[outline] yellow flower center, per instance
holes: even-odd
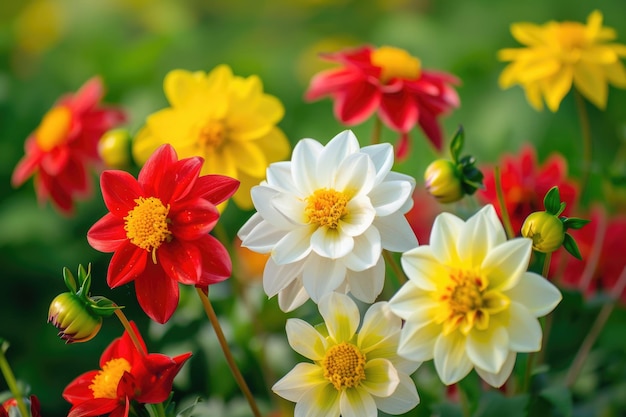
[[[340,219],[347,214],[347,205],[349,198],[345,193],[337,191],[333,189],[324,189],[317,189],[313,194],[306,199],[307,203],[305,210],[305,214],[309,223],[315,224],[333,229],[338,227]]]
[[[564,62],[571,63],[575,63],[579,61],[582,52],[587,45],[586,27],[578,22],[564,22],[559,24],[556,30],[556,38],[559,45],[558,52]]]
[[[124,219],[125,223],[124,228],[128,238],[132,243],[141,248],[152,252],[152,260],[156,264],[156,249],[165,241],[171,239],[171,233],[169,230],[169,220],[167,216],[169,212],[169,204],[166,208],[159,198],[151,197],[147,198],[141,197],[135,200],[137,205],[132,209]]]
[[[381,75],[381,79],[384,84],[393,78],[400,78],[410,80],[416,79],[420,76],[421,70],[421,63],[419,59],[412,56],[404,50],[395,47],[383,46],[372,52],[371,59],[372,64],[382,69]]]
[[[437,299],[441,302],[441,306],[434,321],[443,324],[443,333],[448,334],[458,328],[464,334],[468,334],[474,327],[478,330],[486,330],[489,325],[489,316],[504,310],[510,303],[509,299],[498,291],[488,289],[488,279],[475,271],[469,270],[452,270],[447,278],[447,284],[438,291]]]
[[[198,137],[198,144],[200,148],[205,149],[216,149],[220,147],[224,141],[226,137],[226,129],[224,125],[221,121],[211,120],[200,129]]]
[[[47,112],[35,133],[36,141],[41,150],[45,152],[49,151],[66,140],[71,124],[72,115],[70,110],[63,106],[58,106]]]
[[[104,398],[113,399],[117,398],[117,388],[120,380],[125,372],[128,372],[132,369],[130,364],[125,358],[118,358],[108,361],[93,379],[91,385],[88,387],[92,390],[94,398]]]
[[[366,359],[364,354],[355,346],[346,342],[330,347],[321,363],[324,373],[324,377],[330,381],[337,390],[341,390],[345,388],[352,388],[358,385],[365,377],[365,369]]]

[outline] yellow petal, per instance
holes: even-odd
[[[607,82],[605,74],[599,66],[582,62],[576,63],[574,74],[574,83],[579,92],[596,106],[603,110],[606,106],[608,91]]]
[[[610,64],[619,60],[618,55],[614,49],[610,47],[603,45],[595,45],[588,48],[581,50],[580,59],[591,64]]]
[[[238,180],[238,173],[237,166],[233,158],[233,155],[229,152],[225,152],[221,150],[213,151],[215,150],[210,150],[205,155],[205,161],[200,175],[215,174],[225,175]]]
[[[228,152],[236,163],[238,171],[247,173],[249,175],[260,179],[265,177],[265,171],[268,165],[267,161],[264,154],[261,149],[257,146],[255,142],[244,142],[230,141],[225,147],[225,153]]]
[[[593,39],[597,37],[600,32],[602,28],[602,22],[603,18],[602,14],[599,10],[595,10],[588,16],[587,21],[586,34],[588,38]]]
[[[609,83],[619,88],[626,88],[626,70],[622,62],[618,61],[610,65],[604,66],[604,71]]]
[[[544,30],[542,27],[532,23],[521,22],[512,24],[510,29],[513,36],[516,40],[522,44],[527,45],[536,45],[544,43]]]
[[[132,153],[134,161],[137,165],[142,166],[157,148],[162,144],[158,137],[154,136],[148,127],[143,127],[134,137],[132,145]]]
[[[261,148],[267,160],[268,164],[279,161],[286,160],[289,156],[291,147],[289,141],[283,131],[277,127],[273,127],[269,133],[255,141],[255,144]]]
[[[539,111],[543,111],[543,102],[541,92],[540,83],[536,82],[532,83],[528,83],[523,86],[527,100],[535,110]]]
[[[240,185],[237,191],[232,198],[236,205],[240,208],[244,210],[249,210],[254,208],[253,202],[251,196],[251,188],[259,184],[260,182],[259,178],[250,176],[240,171],[239,176]]]
[[[204,72],[197,72],[193,73],[185,70],[178,69],[170,71],[165,77],[164,82],[164,92],[170,104],[174,107],[180,107],[185,105],[190,99],[194,95],[201,89],[201,86],[204,82]]]
[[[626,57],[626,45],[622,44],[609,44],[606,46],[609,46],[618,56],[622,57]]]
[[[562,100],[571,88],[573,75],[573,69],[569,66],[564,66],[559,72],[552,77],[544,80],[541,84],[542,91],[546,101],[547,106],[552,112],[556,112],[558,109]]]

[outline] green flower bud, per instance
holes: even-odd
[[[565,236],[565,228],[563,222],[555,215],[545,211],[531,213],[525,220],[522,226],[521,232],[523,236],[532,239],[533,243],[533,249],[539,252],[546,253],[550,253],[555,251],[563,244]]]
[[[120,169],[128,167],[130,164],[130,145],[131,141],[129,133],[124,129],[114,129],[104,133],[100,139],[98,145],[98,151],[99,155],[105,164],[110,168]]]
[[[75,293],[65,292],[54,298],[50,305],[48,317],[48,321],[60,330],[58,334],[66,343],[85,342],[92,339],[100,330],[103,321],[103,317],[93,312],[90,305],[86,303]]]
[[[451,203],[460,200],[464,195],[461,178],[459,173],[455,165],[452,161],[444,159],[438,159],[431,163],[427,168],[424,174],[425,185],[428,192],[441,203]]]

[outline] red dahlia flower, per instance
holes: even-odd
[[[438,151],[442,149],[442,132],[436,118],[459,106],[460,102],[457,92],[450,86],[460,84],[457,78],[447,73],[422,70],[420,60],[401,49],[385,46],[376,49],[370,46],[365,46],[360,48],[321,55],[324,59],[339,63],[341,67],[320,72],[312,78],[309,88],[305,95],[306,100],[316,100],[329,95],[334,101],[334,109],[335,117],[346,125],[354,125],[363,122],[376,111],[382,122],[390,128],[401,133],[401,140],[397,148],[398,157],[404,157],[408,151],[408,132],[418,123],[425,134]]]
[[[144,352],[139,352],[127,332],[112,342],[103,353],[100,359],[100,369],[87,372],[74,379],[65,389],[62,394],[65,399],[73,405],[67,417],[81,417],[109,415],[111,417],[127,417],[129,413],[130,402],[135,401],[145,404],[154,404],[163,402],[168,398],[172,388],[173,379],[192,353],[183,354],[173,358],[157,353],[147,354],[145,344],[135,325],[131,323]]]
[[[85,83],[76,94],[63,96],[44,117],[40,125],[25,141],[25,155],[16,166],[12,176],[12,184],[17,188],[33,175],[36,194],[41,204],[49,198],[64,213],[72,213],[75,196],[87,196],[91,190],[91,183],[88,176],[87,165],[100,160],[97,149],[99,140],[103,133],[126,120],[125,112],[117,108],[106,108],[100,105],[104,92],[102,79],[95,77]]]
[[[199,176],[203,161],[199,156],[179,160],[171,145],[167,144],[157,149],[141,169],[137,180],[127,172],[115,170],[104,171],[100,179],[104,202],[110,212],[92,226],[87,235],[90,245],[101,252],[114,252],[108,269],[107,282],[111,288],[126,284],[134,280],[139,303],[148,316],[160,323],[167,322],[178,305],[179,295],[178,283],[206,287],[229,277],[232,270],[231,260],[224,246],[209,234],[220,217],[215,205],[227,200],[236,190],[240,182],[229,177],[218,175]]]
[[[566,203],[565,216],[571,210],[577,198],[578,190],[577,184],[567,178],[567,162],[561,154],[552,154],[543,165],[538,167],[536,151],[530,144],[525,144],[517,156],[508,154],[503,156],[499,163],[505,203],[511,222],[512,227],[516,234],[520,234],[521,227],[527,216],[536,211],[544,211],[543,200],[548,190],[554,186],[558,186],[561,198]],[[485,204],[492,204],[501,218],[501,211],[496,192],[494,172],[492,167],[482,167],[481,170],[484,174],[484,188],[476,193],[480,201]]]
[[[19,413],[18,403],[15,398],[10,398],[12,399],[7,400],[0,405],[0,417],[9,417],[15,414],[10,410],[18,410]],[[40,406],[39,400],[36,396],[32,395],[28,399],[24,398],[25,405],[30,409],[31,417],[41,417]]]

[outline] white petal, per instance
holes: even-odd
[[[505,361],[509,352],[509,342],[508,333],[504,327],[498,326],[493,326],[483,331],[475,329],[468,334],[466,342],[467,355],[474,365],[479,367],[488,372],[496,373],[499,372]]]
[[[322,296],[335,290],[343,283],[346,273],[346,269],[343,263],[337,261],[312,254],[307,259],[302,274],[302,279],[304,287],[313,301],[317,303]]]
[[[272,389],[278,395],[290,401],[297,402],[307,392],[317,385],[325,386],[329,382],[324,378],[322,369],[318,366],[310,363],[299,363],[288,373],[285,376],[275,383]]]
[[[400,383],[400,379],[397,371],[393,365],[389,360],[381,358],[375,358],[366,362],[365,370],[366,378],[361,382],[362,386],[372,395],[380,397],[387,397],[392,394]]]
[[[335,342],[339,343],[350,340],[355,334],[360,322],[360,315],[359,310],[355,302],[348,295],[332,292],[321,298],[318,305],[320,313],[324,320],[330,336]]]
[[[357,388],[355,389],[349,389],[343,390],[340,396],[340,413],[342,417],[377,417],[378,414],[375,402],[370,394],[364,389]]]
[[[379,302],[370,306],[366,312],[357,339],[357,344],[364,353],[367,353],[378,344],[385,339],[394,335],[399,334],[402,324],[401,318],[397,316],[390,310],[388,302]]]
[[[266,186],[256,186],[251,189],[251,196],[255,207],[257,211],[264,219],[272,224],[277,228],[283,230],[288,230],[293,228],[293,223],[285,216],[276,210],[273,204],[271,204],[271,200],[280,194],[280,192]]]
[[[501,222],[492,204],[488,204],[480,211],[484,212],[490,231],[491,244],[494,246],[505,242],[507,239],[503,224]]]
[[[339,416],[340,410],[340,392],[336,390],[332,384],[328,383],[318,385],[307,391],[301,396],[294,409],[294,417],[335,417]]]
[[[295,318],[289,318],[286,323],[285,329],[290,346],[298,353],[303,356],[314,361],[318,361],[323,359],[325,355],[327,347],[327,343],[325,338],[317,332],[313,326],[303,320]]]
[[[442,382],[447,385],[453,384],[464,378],[472,370],[472,363],[467,356],[465,349],[465,338],[461,336],[459,332],[454,332],[446,336],[440,335],[435,343],[434,352],[434,363],[438,374]]]
[[[385,274],[385,264],[383,258],[379,257],[378,261],[373,267],[357,272],[347,269],[346,277],[349,287],[350,293],[357,299],[369,304],[373,303],[383,290]]]
[[[511,300],[519,303],[524,306],[537,317],[541,317],[551,312],[558,304],[562,298],[560,291],[551,283],[543,277],[535,273],[530,272],[526,272],[519,281],[516,286],[503,293],[512,299]]]
[[[249,225],[247,222],[244,226],[246,229],[245,238],[242,239],[242,246],[259,253],[269,253],[276,246],[277,242],[285,236],[285,231],[277,228],[269,222],[263,220],[248,231],[248,227],[253,225],[253,223]],[[262,218],[255,214],[251,219],[257,220]]]
[[[268,297],[272,297],[287,286],[301,273],[304,263],[305,262],[299,262],[283,265],[277,265],[271,258],[267,260],[264,270],[263,279],[263,288]]]
[[[281,162],[272,163],[268,168],[266,173],[267,179],[267,183],[273,188],[283,192],[298,195],[302,192],[298,189],[293,181],[291,170],[291,161],[279,161]]]
[[[542,338],[542,331],[540,323],[534,315],[525,307],[514,301],[509,305],[509,321],[507,327],[509,335],[509,343],[511,351],[520,352],[535,352],[540,350]]]
[[[456,216],[446,212],[440,214],[435,218],[431,232],[429,245],[434,256],[441,262],[448,265],[456,265],[460,264],[456,247],[456,243],[464,228],[465,224],[463,220]]]
[[[411,195],[413,188],[411,183],[404,181],[386,181],[375,187],[368,195],[376,211],[376,216],[386,216],[398,212],[407,199],[411,198]]]
[[[532,240],[524,238],[516,238],[505,242],[492,249],[488,254],[484,260],[481,269],[488,279],[490,289],[507,290],[515,286],[526,271],[529,264],[532,247]]]
[[[380,184],[390,171],[394,162],[394,154],[392,145],[388,143],[381,143],[379,144],[371,145],[361,148],[361,152],[369,155],[374,165],[376,172],[375,184]]]
[[[422,326],[431,323],[436,311],[439,307],[439,303],[433,299],[432,295],[418,287],[413,281],[407,281],[392,297],[389,302],[390,309],[398,316],[418,326]]]
[[[513,369],[515,363],[516,357],[516,352],[509,352],[506,360],[501,368],[500,372],[496,373],[490,373],[477,367],[475,369],[479,376],[486,382],[493,387],[498,388],[502,386],[506,382],[510,375]]]
[[[258,213],[254,213],[244,224],[237,233],[237,236],[243,241],[248,235],[259,223],[263,222],[263,217]]]
[[[339,222],[339,228],[345,233],[351,236],[357,236],[365,232],[372,224],[375,219],[376,213],[368,197],[364,196],[357,196],[349,201],[346,206],[347,214],[342,217]]]
[[[282,194],[277,195],[270,200],[270,203],[275,210],[282,215],[282,218],[287,219],[291,228],[308,224],[308,220],[305,212],[307,204],[305,200],[292,194],[280,193]]]
[[[370,227],[361,235],[354,238],[354,248],[342,259],[346,267],[354,271],[361,271],[370,268],[376,264],[381,257],[382,249],[380,235],[377,228],[373,227]]]
[[[375,171],[372,161],[367,155],[360,153],[356,153],[348,156],[340,165],[337,170],[333,185],[336,190],[345,192],[349,192],[353,195],[367,195],[372,189],[374,185]]]
[[[418,246],[418,241],[406,217],[400,212],[388,216],[380,217],[376,217],[373,224],[378,228],[381,236],[383,248],[393,252],[406,252]]]
[[[423,290],[428,291],[436,291],[438,279],[443,276],[449,275],[448,270],[441,263],[439,257],[434,251],[433,246],[423,245],[410,250],[402,254],[401,259],[401,264],[403,269],[410,281]]]
[[[398,348],[398,354],[405,358],[409,359],[416,362],[424,362],[433,359],[435,350],[435,345],[437,340],[441,334],[441,325],[429,325],[423,326],[415,325],[410,322],[406,322],[402,330]]]
[[[409,375],[403,373],[399,373],[400,382],[395,391],[388,397],[373,397],[379,410],[385,413],[395,415],[403,414],[409,411],[419,404],[420,400],[414,381]]]
[[[329,141],[320,154],[315,172],[320,184],[331,184],[338,168],[344,159],[350,155],[359,151],[359,144],[355,135],[351,131],[347,130],[337,135]]]
[[[310,243],[312,250],[322,257],[333,259],[344,257],[354,248],[354,239],[350,236],[344,233],[339,229],[333,229],[326,227],[318,227],[311,236]]]
[[[302,284],[301,278],[295,278],[291,283],[278,292],[278,302],[280,309],[284,312],[290,312],[304,304],[309,298],[308,294]]]
[[[412,184],[412,195],[415,188],[416,183],[415,178],[405,174],[391,171],[393,172],[389,172],[384,181],[406,181]],[[400,208],[398,211],[401,213],[406,213],[414,206],[414,201],[411,194],[411,198],[408,198]]]
[[[459,256],[463,261],[464,268],[478,269],[482,263],[485,257],[489,252],[495,239],[495,233],[491,233],[490,227],[491,225],[488,220],[485,209],[483,208],[467,220],[459,235],[455,237],[457,244],[457,248]]]
[[[295,186],[301,191],[302,195],[311,195],[318,187],[317,181],[315,177],[318,158],[323,149],[322,145],[314,139],[305,139],[299,140],[293,150],[291,170]]]
[[[314,226],[302,226],[289,231],[280,241],[279,240],[272,251],[272,259],[278,264],[286,264],[295,262],[304,259],[311,251],[311,235],[314,229]]]

